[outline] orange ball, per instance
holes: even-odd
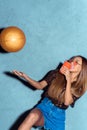
[[[0,37],[0,44],[3,49],[8,52],[16,52],[20,50],[24,47],[26,40],[26,38],[24,32],[19,28],[15,26],[11,26],[6,28],[1,32]]]

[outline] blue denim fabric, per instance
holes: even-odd
[[[61,109],[57,107],[52,103],[50,99],[46,98],[44,98],[40,104],[38,104],[36,108],[37,108],[42,112],[44,119],[44,129],[47,130],[65,130],[65,110],[63,109]]]

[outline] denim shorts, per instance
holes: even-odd
[[[65,130],[65,110],[63,109],[61,109],[56,106],[52,103],[50,99],[46,98],[44,98],[41,103],[36,106],[36,108],[40,110],[42,112],[44,119],[44,126],[43,126],[45,130]]]

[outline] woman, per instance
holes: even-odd
[[[71,66],[70,69],[63,65],[60,69],[56,69],[49,72],[45,78],[41,81],[39,82],[32,79],[28,76],[22,72],[21,72],[14,70],[13,73],[18,76],[23,78],[33,86],[37,89],[43,89],[47,87],[44,97],[41,103],[38,104],[29,114],[24,121],[20,126],[18,130],[29,130],[33,127],[31,126],[41,126],[48,130],[65,130],[65,111],[69,106],[73,107],[76,100],[80,98],[85,92],[87,88],[86,89],[87,79],[87,59],[81,56],[75,56],[71,58],[67,61],[69,62]]]

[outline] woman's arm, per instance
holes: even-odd
[[[30,84],[37,89],[42,89],[46,87],[47,86],[47,82],[44,80],[43,80],[40,82],[34,80],[25,74],[25,73],[17,71],[18,70],[14,70],[13,73],[14,74],[18,76],[19,77],[23,78]]]
[[[71,82],[69,81],[67,81],[65,93],[65,103],[64,104],[68,106],[69,105],[73,103],[73,99],[71,91]]]
[[[66,85],[65,96],[65,100],[64,104],[68,106],[69,105],[73,103],[73,99],[71,91],[71,79],[69,69],[65,67],[61,67],[60,71],[61,71],[62,74],[64,74],[67,82]]]

